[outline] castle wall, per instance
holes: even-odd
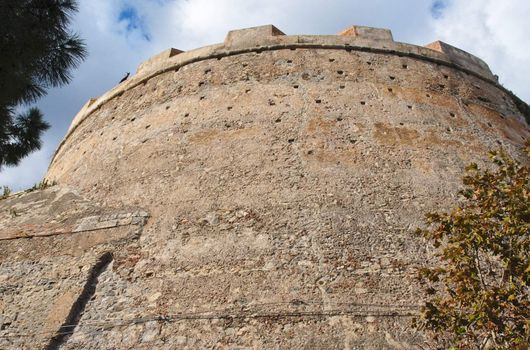
[[[529,132],[511,98],[496,84],[488,68],[474,59],[452,64],[441,43],[438,51],[393,42],[386,31],[350,30],[338,37],[286,36],[272,26],[230,33],[224,43],[188,53],[167,51],[141,66],[136,76],[90,104],[77,118],[50,166],[47,179],[74,190],[87,201],[108,211],[130,208],[144,208],[150,215],[140,234],[123,236],[83,250],[92,260],[104,251],[113,251],[113,260],[99,274],[93,296],[84,306],[74,333],[62,341],[60,349],[163,348],[316,348],[409,349],[423,342],[422,335],[411,332],[410,323],[422,299],[415,277],[417,266],[432,258],[430,247],[412,234],[426,211],[449,209],[456,201],[462,172],[468,162],[484,162],[487,151],[501,145],[516,155]]]

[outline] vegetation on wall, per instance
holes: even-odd
[[[468,166],[463,182],[466,188],[460,192],[464,202],[449,213],[427,213],[428,229],[420,229],[416,232],[432,243],[437,250],[436,256],[441,260],[438,266],[424,267],[419,270],[419,278],[426,286],[427,300],[422,310],[422,318],[415,324],[430,331],[439,345],[446,349],[448,344],[454,349],[530,349],[530,196],[529,166],[524,166],[501,150],[489,154],[496,170],[481,170],[475,163]],[[530,161],[530,149],[526,147]]]

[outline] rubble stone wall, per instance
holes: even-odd
[[[272,25],[229,33],[224,43],[186,53],[171,49],[149,60],[132,79],[84,106],[54,158],[46,178],[61,188],[73,189],[92,208],[107,208],[96,215],[83,206],[83,217],[64,225],[99,224],[104,231],[142,226],[141,230],[82,249],[88,262],[63,261],[48,253],[46,244],[39,251],[49,273],[59,271],[73,280],[64,290],[73,290],[71,298],[39,297],[69,308],[79,297],[89,278],[98,282],[70,329],[58,326],[68,318],[62,315],[41,325],[68,334],[57,341],[58,333],[44,331],[49,348],[74,349],[203,349],[411,349],[424,343],[423,335],[410,330],[411,317],[416,315],[423,296],[415,278],[417,266],[431,259],[432,249],[412,234],[426,211],[447,209],[455,204],[464,166],[473,161],[482,164],[488,151],[501,145],[517,156],[530,130],[508,94],[498,85],[486,65],[459,53],[459,64],[442,52],[393,42],[390,32],[360,28],[346,30],[342,36],[286,36]],[[36,256],[9,259],[17,254],[13,248],[0,267],[10,281],[18,270],[30,276],[20,284],[31,284],[39,273],[26,267]],[[144,219],[124,222],[124,226],[106,227],[128,212]],[[94,275],[93,268],[104,252],[112,252],[112,259]],[[0,334],[7,336],[26,329],[21,325]],[[22,301],[8,300],[12,308],[22,308]],[[31,336],[18,342],[31,349]],[[38,239],[67,239],[62,235]],[[68,270],[83,265],[79,273]],[[30,293],[23,298],[36,303]]]

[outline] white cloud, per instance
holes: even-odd
[[[26,189],[42,181],[43,177],[51,158],[52,151],[46,145],[38,151],[31,154],[22,160],[18,167],[5,167],[2,171],[0,178],[0,186],[7,186],[14,192]]]
[[[530,101],[530,89],[528,80],[530,76],[530,28],[530,2],[526,0],[474,0],[458,1],[454,0],[448,3],[442,14],[442,16],[433,22],[434,33],[440,39],[474,54],[486,61],[494,73],[498,75],[501,83],[527,101]]]

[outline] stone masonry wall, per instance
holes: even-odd
[[[431,259],[432,248],[411,234],[421,224],[424,212],[450,208],[456,201],[463,167],[470,162],[484,162],[487,151],[501,145],[516,156],[530,131],[512,100],[495,82],[487,68],[474,58],[467,68],[449,64],[448,56],[423,48],[406,48],[430,59],[401,54],[393,50],[406,44],[394,43],[386,31],[348,30],[354,37],[299,37],[295,40],[269,27],[230,33],[224,44],[203,49],[211,55],[168,51],[144,64],[132,80],[92,102],[79,114],[50,166],[46,179],[58,182],[57,188],[74,189],[83,200],[106,213],[145,211],[145,225],[139,233],[102,241],[63,262],[44,245],[38,251],[49,270],[66,275],[79,290],[102,252],[112,252],[112,259],[97,275],[97,284],[67,336],[52,345],[62,349],[192,349],[203,348],[230,349],[416,349],[427,340],[409,328],[411,317],[416,314],[422,299],[415,277],[415,267]],[[35,258],[17,257],[0,265],[9,280],[18,268],[28,272],[20,284],[34,284],[36,273],[23,265]],[[18,346],[32,348],[29,337],[18,339]],[[320,41],[326,45],[303,47],[295,44]],[[369,44],[365,49],[351,49],[347,43]],[[35,304],[37,299],[28,294],[23,299]],[[59,300],[44,294],[39,300]],[[68,269],[86,265],[79,273]],[[12,332],[22,332],[24,326],[18,325]],[[242,50],[227,55],[227,48]]]

